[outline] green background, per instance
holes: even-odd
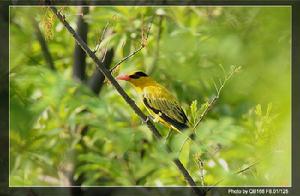
[[[10,7],[10,186],[37,185],[72,185],[74,180],[82,185],[121,186],[139,185],[144,186],[187,185],[171,159],[178,156],[187,168],[197,184],[224,186],[262,186],[291,186],[291,7],[178,7],[90,7],[89,13],[83,17],[88,24],[88,46],[94,49],[101,33],[109,21],[108,27],[113,33],[105,37],[101,43],[99,53],[111,48],[115,51],[112,65],[116,63],[140,46],[142,27],[148,27],[154,15],[146,47],[121,65],[114,74],[125,73],[136,70],[143,70],[169,89],[178,99],[192,122],[200,116],[206,103],[217,93],[213,82],[218,84],[230,70],[233,65],[243,67],[226,83],[216,104],[196,129],[196,141],[185,145],[181,152],[177,152],[187,134],[176,134],[169,143],[174,151],[172,154],[166,153],[164,141],[156,141],[149,130],[122,99],[113,87],[106,81],[100,94],[95,95],[87,86],[85,80],[80,82],[72,78],[74,39],[48,8]],[[55,65],[55,71],[48,68],[35,35],[32,20],[37,21],[45,37]],[[75,28],[78,15],[78,7],[65,7],[62,11],[70,25]],[[126,91],[143,108],[134,89],[124,82],[119,82]],[[94,72],[95,64],[87,57],[87,78]],[[164,136],[167,130],[162,125],[156,125]],[[82,134],[82,128],[88,127],[86,134]],[[244,172],[237,173],[248,166],[252,166]]]

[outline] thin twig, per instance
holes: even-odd
[[[101,35],[98,40],[97,39],[95,50],[94,48],[93,53],[95,53],[99,50],[102,40],[103,42],[104,36],[110,23],[108,21],[104,28]]]
[[[200,177],[202,186],[205,186],[204,171],[204,164],[202,160],[200,158],[200,167],[201,165],[200,170]]]
[[[234,174],[240,174],[248,170],[255,165],[259,163],[259,161],[257,161],[248,166],[242,169],[235,172]]]
[[[233,74],[238,72],[241,68],[241,66],[237,67],[233,66],[232,65],[231,70],[227,76],[226,74],[223,81],[219,80],[220,84],[220,86],[218,89],[217,86],[214,81],[214,83],[215,89],[216,87],[217,94],[209,103],[205,110],[203,112],[194,126],[193,130],[195,130],[199,124],[207,114],[210,109],[211,111],[211,109],[217,100],[219,99],[220,95],[221,92],[224,87],[229,79],[233,76]],[[222,68],[222,69],[225,74],[225,71],[223,67]]]
[[[105,60],[106,55],[108,50],[108,48],[106,47],[104,52],[103,57],[101,61],[103,63]]]
[[[233,173],[234,174],[240,174],[248,170],[254,166],[258,163],[260,162],[258,161],[255,162],[244,168]],[[222,178],[222,179],[216,182],[213,186],[213,187],[217,185],[226,179],[224,178]],[[211,187],[207,190],[209,191],[211,188]]]
[[[219,80],[220,84],[220,85],[219,89],[213,80],[213,82],[216,89],[217,95],[210,101],[205,109],[200,116],[198,120],[195,124],[193,128],[192,133],[185,139],[180,148],[179,152],[181,152],[183,148],[183,147],[187,141],[188,140],[194,141],[191,138],[191,137],[195,132],[196,129],[200,123],[211,109],[219,98],[222,90],[227,82],[233,75],[233,74],[238,72],[241,68],[241,66],[235,67],[236,66],[232,66],[230,71],[229,74],[224,76],[224,80],[223,81]],[[225,71],[223,67],[221,67],[223,71],[225,74]]]
[[[121,60],[110,69],[110,73],[111,72],[115,69],[122,63],[128,59],[133,56],[145,47],[142,45],[138,48],[138,49],[133,52]]]
[[[147,34],[146,32],[146,36],[144,39],[144,36],[142,36],[141,45],[140,47],[131,53],[127,56],[122,59],[111,68],[110,71],[111,72],[115,69],[121,64],[128,59],[133,56],[140,51],[146,46],[146,43],[148,39],[150,31],[153,21],[154,17],[153,16],[149,26],[148,27]]]
[[[56,7],[52,6],[49,7],[52,11],[63,24],[65,27],[74,38],[76,41],[94,62],[99,71],[101,71],[105,76],[111,83],[115,88],[117,91],[127,103],[141,119],[145,122],[147,126],[152,132],[156,139],[162,139],[162,136],[158,131],[154,125],[141,110],[118,83],[115,79],[111,74],[109,70],[102,66],[101,62],[97,57],[86,44],[78,35],[65,19],[65,18],[61,13],[57,11]],[[205,194],[204,190],[198,188],[192,177],[190,175],[186,169],[178,158],[177,158],[173,160],[173,161],[189,185],[191,186],[193,191],[198,195],[205,195]],[[167,149],[169,153],[171,150],[167,145]]]
[[[199,124],[207,114],[208,112],[212,107],[215,103],[219,97],[218,94],[217,96],[213,96],[215,97],[210,101],[205,109],[201,115],[196,123],[193,128],[193,130],[195,130]]]
[[[196,153],[195,156],[195,161],[199,168],[200,172],[200,181],[202,186],[205,186],[204,171],[204,165],[203,161],[202,161],[200,156],[202,156],[198,153]]]

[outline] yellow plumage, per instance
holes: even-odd
[[[178,131],[188,127],[188,120],[183,110],[179,104],[174,96],[164,87],[142,72],[135,72],[134,74],[128,75],[119,76],[118,79],[129,81],[137,90],[142,96],[143,102],[148,111],[154,119],[154,121],[157,121],[170,128],[172,128]]]

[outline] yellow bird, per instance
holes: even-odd
[[[117,80],[124,80],[129,82],[136,88],[137,92],[141,94],[143,99],[143,102],[148,111],[153,118],[155,122],[159,122],[164,125],[177,131],[179,131],[189,127],[189,122],[187,117],[180,105],[174,96],[163,86],[158,83],[146,74],[143,72],[139,71],[129,75],[121,75],[117,76]]]

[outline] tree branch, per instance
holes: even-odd
[[[32,17],[33,24],[35,32],[35,34],[39,43],[43,54],[46,62],[51,70],[55,70],[55,66],[51,55],[45,39],[39,27],[39,25],[36,20]]]
[[[85,71],[86,67],[86,54],[84,50],[76,43],[75,42],[74,56],[73,73],[73,77],[81,81],[85,80],[86,75]],[[82,39],[86,44],[87,42],[88,24],[85,22],[83,16],[89,13],[89,7],[80,7],[78,11],[79,11],[79,13],[77,21],[77,30],[76,30],[78,34]]]
[[[95,69],[94,73],[93,74],[89,80],[88,80],[87,84],[90,89],[97,95],[101,90],[104,83],[105,77],[98,69]],[[109,49],[105,54],[103,58],[104,60],[104,62],[101,61],[102,66],[103,66],[107,69],[109,69],[110,65],[111,65],[114,54],[114,50],[113,49]]]
[[[101,71],[106,78],[110,81],[117,91],[127,103],[141,119],[145,122],[147,126],[152,132],[156,139],[162,139],[162,137],[154,125],[141,110],[122,88],[111,74],[109,70],[102,66],[101,62],[86,44],[81,38],[74,30],[65,19],[65,18],[61,13],[57,11],[56,7],[52,6],[49,7],[52,11],[63,24],[65,27],[74,38],[76,41],[94,62],[96,65],[99,71]],[[173,161],[190,186],[192,186],[193,191],[198,195],[205,195],[205,192],[197,187],[196,188],[196,184],[186,169],[180,161],[179,159],[174,159]],[[169,152],[170,152],[170,148],[167,148]]]

